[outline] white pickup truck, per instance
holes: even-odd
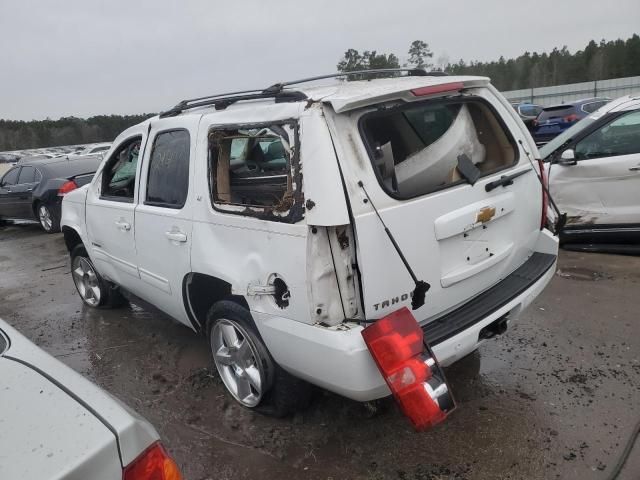
[[[95,308],[120,304],[122,289],[145,300],[191,328],[208,336],[214,361],[227,390],[242,405],[282,414],[302,400],[307,382],[362,402],[394,393],[407,414],[407,401],[400,390],[425,384],[437,369],[421,346],[423,336],[444,366],[475,351],[483,340],[500,333],[539,294],[554,275],[558,241],[546,227],[546,197],[536,147],[518,115],[485,77],[431,76],[418,69],[379,79],[380,72],[359,73],[364,80],[319,84],[324,77],[274,85],[265,89],[188,100],[161,114],[126,130],[113,142],[91,184],[65,195],[61,225],[71,257],[73,278],[84,303]],[[394,320],[377,333],[403,352],[392,367],[372,345],[378,338],[363,336],[367,326],[381,319]],[[392,376],[417,358],[430,368],[399,386]],[[442,382],[421,399],[446,411]],[[408,347],[408,334],[420,337],[417,344]]]

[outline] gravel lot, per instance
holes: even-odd
[[[574,479],[606,479],[640,414],[640,258],[561,252],[560,270],[547,290],[502,337],[486,342],[478,351],[447,370],[459,408],[446,423],[426,433],[416,434],[390,401],[383,401],[376,412],[327,392],[320,392],[309,410],[287,419],[275,420],[248,412],[231,401],[211,364],[204,339],[158,312],[135,304],[118,310],[91,310],[83,306],[70,279],[67,253],[61,235],[44,235],[35,224],[0,227],[0,316],[24,333],[27,337],[139,411],[155,425],[188,479],[262,478],[331,479]],[[637,479],[640,471],[640,445],[636,445],[620,479]]]

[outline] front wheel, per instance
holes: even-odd
[[[83,245],[77,245],[71,253],[71,272],[74,283],[79,294],[84,303],[89,306],[94,308],[98,308],[102,307],[111,308],[119,306],[126,302],[118,290],[100,276],[93,265]]]
[[[41,203],[37,206],[38,221],[39,220],[41,226],[46,233],[56,233],[60,231],[59,222],[48,205]]]

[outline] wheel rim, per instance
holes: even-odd
[[[52,229],[53,222],[50,211],[45,205],[41,205],[38,210],[39,218],[40,222],[44,229],[48,231]]]
[[[248,407],[254,407],[260,402],[263,392],[263,386],[265,377],[260,357],[254,345],[243,327],[234,321],[227,319],[221,319],[214,325],[211,337],[211,347],[215,365],[226,387],[236,400]]]
[[[97,275],[90,261],[85,257],[78,256],[73,259],[72,272],[73,280],[80,295],[85,302],[91,306],[96,306],[100,303],[101,295],[100,287]]]

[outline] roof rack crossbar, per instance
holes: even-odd
[[[361,70],[346,72],[339,72],[284,82],[274,84],[262,90],[258,89],[225,93],[183,100],[169,110],[160,113],[159,117],[175,116],[188,109],[212,105],[216,106],[216,108],[223,108],[237,101],[266,98],[276,98],[278,101],[278,95],[284,92],[284,87],[326,79],[344,77],[358,75],[367,76],[371,75],[406,72],[408,76],[439,76],[446,75],[446,73],[437,71],[428,72],[421,68],[391,68],[387,69],[379,69]],[[289,99],[296,99],[301,100],[307,97],[303,93],[291,90]]]

